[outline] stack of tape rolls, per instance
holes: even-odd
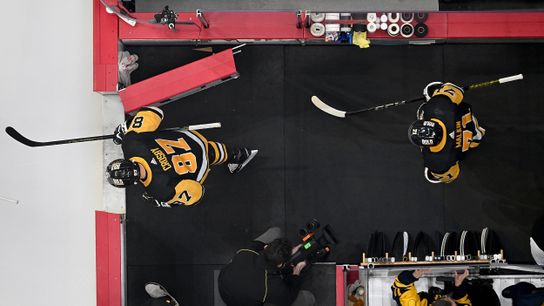
[[[371,22],[367,24],[367,31],[370,33],[374,33],[377,29],[377,25],[375,23]]]
[[[398,13],[388,13],[387,15],[389,22],[393,23],[397,23],[398,22],[400,18],[400,14]]]
[[[342,24],[340,29],[342,33],[343,32],[351,32],[351,25],[349,24]],[[340,13],[340,20],[350,20],[351,18],[351,13]]]
[[[367,13],[367,21],[370,23],[375,23],[377,20],[377,14],[375,13]]]
[[[426,21],[428,17],[428,13],[424,12],[419,12],[414,15],[415,20],[419,23],[422,23]]]
[[[420,12],[416,13],[410,12],[390,12],[386,13],[367,13],[366,17],[367,21],[367,30],[370,34],[380,30],[386,31],[388,35],[392,37],[401,36],[405,38],[409,38],[415,35],[419,38],[426,36],[428,32],[428,27],[423,22],[427,20],[428,16],[428,13]]]
[[[322,23],[325,19],[325,13],[311,13],[310,16],[311,21],[314,23]]]
[[[398,35],[400,32],[400,28],[398,24],[396,23],[392,23],[388,26],[387,30],[388,34],[393,37]]]
[[[409,23],[413,21],[414,17],[414,13],[405,12],[401,14],[401,19],[403,23]]]
[[[310,27],[310,31],[312,35],[316,37],[320,37],[324,35],[325,33],[325,26],[321,23],[313,23]]]
[[[422,38],[426,36],[428,32],[428,28],[426,24],[422,23],[418,23],[414,28],[414,33],[416,37]]]
[[[400,29],[401,36],[407,38],[411,37],[414,33],[414,28],[411,23],[406,23],[402,25]]]
[[[332,22],[340,20],[340,13],[325,13],[325,21],[328,23],[325,23],[325,41],[336,41],[339,35],[340,29],[341,27],[339,23],[334,23]]]

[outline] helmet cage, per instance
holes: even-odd
[[[136,184],[140,176],[140,173],[138,165],[129,160],[122,159],[118,159],[113,161],[107,166],[106,171],[106,176],[108,181],[112,186],[121,188],[126,187],[130,185]]]
[[[408,131],[409,135],[408,136],[412,144],[419,146],[435,146],[441,141],[442,137],[442,130],[440,126],[436,122],[429,120],[418,120],[413,122]]]

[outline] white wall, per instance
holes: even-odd
[[[0,114],[0,143],[1,149],[0,196],[20,200],[19,205],[0,199],[0,305],[96,305],[94,225],[94,209],[102,206],[102,142],[94,142],[38,148],[29,148],[11,139],[3,130],[7,126],[12,126],[31,139],[49,140],[97,135],[102,134],[102,97],[92,92],[92,2],[88,0],[67,1],[55,0],[31,0],[27,1],[3,1],[0,22],[1,45],[0,50],[0,99],[2,107]]]

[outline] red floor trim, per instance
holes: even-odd
[[[121,242],[120,216],[117,214],[113,214],[100,211],[95,211],[96,242],[96,258],[97,306],[121,306],[122,299],[121,296]]]

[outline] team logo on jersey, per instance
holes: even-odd
[[[157,162],[155,158],[152,158],[150,162],[152,164],[157,165]]]

